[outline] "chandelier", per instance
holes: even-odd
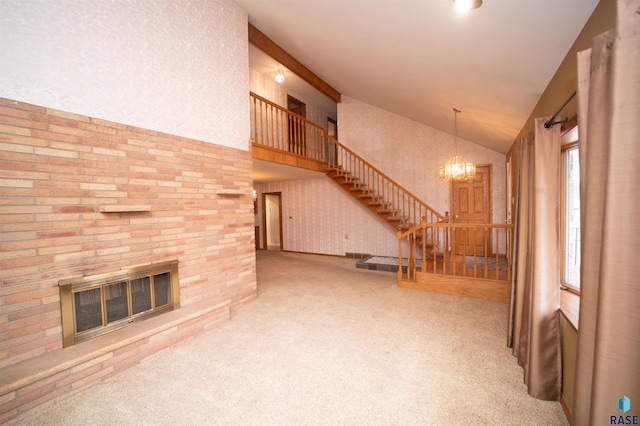
[[[462,156],[458,155],[457,138],[457,114],[462,111],[453,107],[454,115],[454,156],[450,158],[447,163],[439,168],[439,176],[440,180],[466,180],[475,178],[476,169],[475,164],[465,162]]]

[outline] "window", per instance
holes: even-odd
[[[563,135],[563,146],[562,155],[563,161],[562,222],[563,257],[562,268],[562,284],[573,290],[579,291],[580,285],[580,178],[579,152],[577,142],[579,127],[575,126]]]

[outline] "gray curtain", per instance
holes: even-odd
[[[543,128],[546,119],[536,118],[534,132],[520,141],[519,150],[520,154],[513,255],[514,263],[511,287],[511,298],[508,342],[524,371],[524,379],[530,395],[543,400],[559,400],[561,392],[561,364],[558,311],[559,307],[559,261],[560,257],[558,228],[559,220],[559,188],[560,130],[558,125],[548,129]]]
[[[581,174],[581,290],[573,417],[575,425],[610,424],[610,416],[640,415],[640,346],[640,193],[640,17],[640,0],[618,0],[615,29],[595,38],[591,49],[578,53],[578,115]],[[625,413],[618,409],[618,400],[625,397],[631,401],[631,410]]]

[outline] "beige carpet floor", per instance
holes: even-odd
[[[503,303],[398,289],[394,273],[356,269],[354,259],[263,251],[257,253],[259,299],[234,309],[230,321],[146,359],[140,365],[22,420],[21,424],[46,425],[169,425],[486,425],[567,425],[560,403],[536,400],[527,394],[522,371],[506,346],[508,306]]]

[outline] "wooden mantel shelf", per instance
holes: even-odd
[[[100,206],[100,212],[105,213],[125,213],[146,212],[151,212],[151,205],[106,205],[104,206]]]
[[[239,197],[244,196],[249,194],[250,193],[246,191],[248,190],[238,189],[221,189],[217,191],[216,190],[216,194],[221,197]]]

